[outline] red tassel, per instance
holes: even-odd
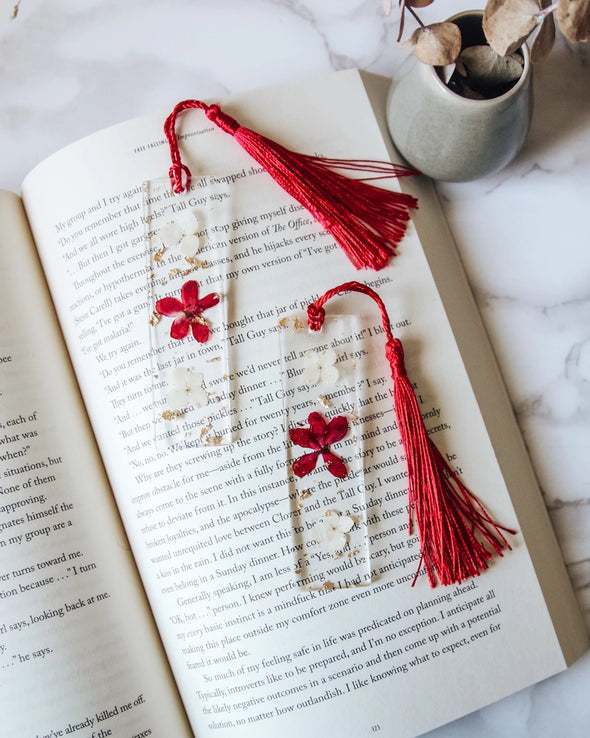
[[[186,109],[203,109],[208,118],[224,131],[232,135],[245,151],[271,175],[279,185],[309,211],[312,215],[338,242],[356,269],[369,268],[379,270],[387,265],[405,231],[410,208],[417,208],[417,200],[413,196],[381,189],[366,182],[370,180],[419,174],[416,170],[392,163],[367,160],[345,160],[316,157],[290,151],[281,145],[241,125],[215,105],[210,106],[198,100],[187,100],[177,104],[165,123],[164,132],[169,144],[172,163],[169,174],[174,192],[179,193],[190,185],[191,171],[182,163],[175,133],[176,117]],[[374,175],[363,179],[350,179],[338,170],[364,172]]]
[[[407,461],[409,530],[411,535],[414,521],[418,531],[421,549],[421,559],[412,587],[424,562],[431,587],[435,586],[437,579],[443,585],[459,583],[468,577],[478,575],[488,567],[488,562],[492,555],[479,539],[483,539],[499,555],[510,546],[502,532],[515,533],[495,523],[475,496],[468,490],[449,465],[427,434],[414,392],[405,370],[404,354],[401,342],[393,336],[385,305],[376,293],[366,285],[356,282],[348,282],[327,292],[308,307],[309,326],[313,330],[320,330],[325,315],[323,306],[332,296],[345,292],[358,292],[372,297],[379,307],[386,336],[386,355],[391,367],[394,389],[394,404],[398,426]]]

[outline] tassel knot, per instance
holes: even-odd
[[[385,350],[386,357],[392,369],[392,375],[394,382],[397,377],[406,376],[406,371],[403,347],[401,342],[398,338],[394,338],[386,343]]]
[[[204,112],[209,120],[217,125],[221,130],[234,136],[240,125],[234,118],[223,112],[217,104],[212,105],[204,108]]]

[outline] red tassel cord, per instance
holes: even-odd
[[[369,296],[378,304],[386,337],[386,355],[391,367],[394,391],[394,405],[399,430],[407,461],[409,530],[411,535],[414,522],[420,539],[421,558],[412,587],[424,562],[431,587],[438,581],[444,585],[459,583],[469,577],[478,575],[487,568],[492,554],[482,543],[487,543],[497,554],[502,555],[502,549],[511,547],[502,533],[515,533],[495,523],[476,497],[468,490],[449,465],[427,434],[414,392],[405,370],[403,347],[400,340],[393,336],[389,319],[384,303],[372,289],[360,282],[348,282],[327,292],[308,307],[308,319],[311,330],[320,330],[325,314],[323,306],[332,296],[347,292],[358,292]]]
[[[333,236],[343,249],[355,268],[381,269],[388,264],[405,232],[410,209],[418,207],[416,198],[406,194],[385,190],[367,183],[371,180],[420,174],[416,170],[389,162],[366,160],[344,160],[316,157],[294,152],[271,140],[241,125],[215,105],[209,105],[197,100],[187,100],[177,104],[165,123],[164,130],[169,145],[172,164],[169,173],[173,191],[179,193],[190,186],[191,172],[182,162],[175,132],[176,120],[179,114],[188,109],[201,109],[209,119],[224,131],[232,135],[244,150],[269,173],[279,185],[309,211],[314,218]],[[373,175],[357,179],[343,175],[342,171],[361,172]]]

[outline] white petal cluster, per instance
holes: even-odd
[[[302,376],[302,381],[307,385],[326,384],[334,385],[338,381],[339,375],[338,369],[335,365],[338,357],[334,349],[330,348],[322,351],[308,351],[304,357],[304,370]]]
[[[316,522],[312,529],[312,532],[314,540],[331,552],[340,552],[346,545],[348,538],[347,534],[354,525],[354,519],[348,516],[329,511],[329,513]]]
[[[194,372],[189,368],[181,367],[177,367],[171,371],[171,380],[170,389],[168,395],[168,404],[172,410],[179,410],[191,405],[197,407],[202,407],[208,404],[208,396],[203,384],[203,374],[199,372]]]
[[[192,210],[187,210],[181,212],[175,220],[165,225],[156,231],[157,236],[165,247],[172,249],[178,249],[184,258],[191,258],[195,256],[200,246],[200,241],[198,233],[199,225],[198,218]]]

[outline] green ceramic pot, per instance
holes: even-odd
[[[529,129],[533,109],[532,70],[528,48],[524,45],[520,50],[524,61],[523,73],[516,83],[506,92],[494,98],[483,100],[468,99],[450,90],[444,83],[435,68],[421,62],[412,54],[401,67],[398,75],[392,80],[387,101],[387,118],[389,130],[397,149],[410,164],[425,174],[439,180],[457,182],[474,180],[499,170],[510,162],[521,149]],[[483,11],[468,11],[456,15],[449,19],[461,28],[464,47],[485,42],[481,25]]]

